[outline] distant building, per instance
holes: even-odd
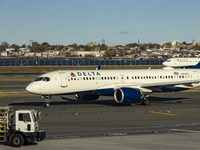
[[[197,44],[194,39],[193,37],[192,45],[194,48]]]
[[[7,51],[2,51],[1,53],[1,57],[7,57],[8,55]]]
[[[178,45],[179,41],[177,40],[173,41],[172,40],[171,44],[173,47],[177,45]]]
[[[15,51],[15,49],[13,48],[6,48],[6,51],[9,52]]]
[[[87,44],[89,47],[93,47],[95,45],[96,46],[97,45],[96,42],[92,41]]]

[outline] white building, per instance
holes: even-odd
[[[1,54],[2,57],[7,57],[8,55],[7,51],[2,51]]]
[[[171,44],[173,47],[177,45],[179,42],[178,40],[174,40],[176,41],[172,41]]]

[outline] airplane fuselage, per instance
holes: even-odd
[[[169,58],[171,59],[167,59],[164,63],[163,61],[163,65],[167,66],[168,67],[172,67],[176,68],[181,67],[189,67],[197,65],[200,61],[200,58]]]
[[[194,81],[200,79],[199,70],[197,69],[175,69],[171,70],[155,69],[150,70],[79,70],[63,70],[46,73],[40,76],[34,81],[29,84],[26,89],[30,92],[41,95],[51,95],[68,94],[85,93],[89,93],[103,95],[110,95],[114,94],[115,90],[122,87],[127,87],[137,89],[141,89],[144,93],[146,92],[148,93],[167,90],[170,91],[170,87],[172,91],[181,90],[191,88],[193,88],[200,85],[196,83],[192,84],[186,85],[181,84],[181,82],[187,81]],[[174,82],[177,82],[177,85],[173,85],[173,81]],[[157,87],[156,84],[160,84]],[[168,85],[167,83],[172,83]],[[150,87],[144,85],[149,85]]]

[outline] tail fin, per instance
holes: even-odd
[[[100,64],[96,69],[96,70],[100,70],[101,68]]]
[[[200,69],[200,61],[197,65],[189,67],[189,69]]]

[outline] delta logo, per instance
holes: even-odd
[[[76,77],[76,76],[72,71],[71,73],[71,77]]]

